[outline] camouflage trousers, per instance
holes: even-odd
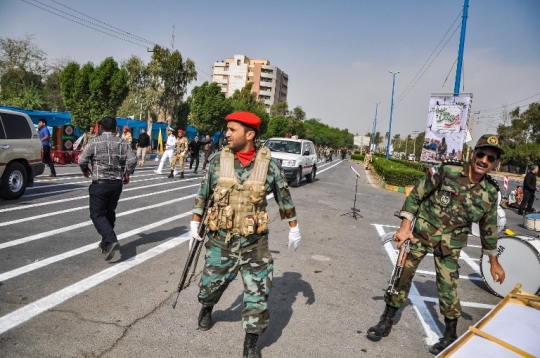
[[[179,162],[179,166],[180,168],[179,172],[184,172],[185,165],[185,161],[186,157],[183,157],[179,154],[174,154],[170,165],[170,170],[174,170],[177,162]]]
[[[265,331],[269,323],[268,298],[272,286],[273,270],[273,260],[267,242],[259,246],[249,249],[236,249],[229,251],[207,244],[204,267],[199,285],[200,289],[198,297],[200,303],[204,306],[212,306],[218,303],[224,291],[240,272],[244,285],[242,321],[243,328],[246,332],[260,335]]]
[[[457,318],[461,316],[461,308],[457,290],[459,279],[459,266],[458,262],[461,249],[451,249],[452,253],[446,256],[434,255],[434,259],[436,274],[436,283],[439,300],[439,308],[442,315],[447,318],[452,319]],[[398,308],[402,306],[407,299],[413,278],[420,263],[427,253],[434,253],[433,248],[416,241],[411,247],[402,275],[395,288],[398,294],[389,295],[388,291],[385,295],[385,302],[389,305]]]

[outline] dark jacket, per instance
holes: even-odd
[[[150,138],[148,134],[146,133],[141,133],[139,136],[138,142],[138,146],[142,148],[148,147],[150,144]]]
[[[526,192],[534,193],[536,190],[536,180],[537,182],[536,174],[531,171],[529,171],[524,178],[523,189]]]

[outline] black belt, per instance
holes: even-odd
[[[97,180],[93,180],[92,183],[93,184],[117,184],[122,182],[121,180],[117,179],[101,179]]]

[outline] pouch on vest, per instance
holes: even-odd
[[[219,220],[219,215],[218,211],[216,207],[212,207],[208,209],[208,213],[205,220],[205,224],[206,224],[210,231],[216,231],[218,230],[220,225]]]
[[[258,226],[257,225],[257,217],[253,215],[248,215],[244,217],[242,228],[242,232],[244,236],[246,236],[254,234],[257,230]]]
[[[220,215],[220,227],[226,230],[231,230],[233,227],[234,212],[234,208],[232,206],[228,205],[222,209]]]
[[[258,218],[257,219],[257,229],[255,233],[260,234],[268,230],[269,216],[267,212],[266,211],[262,211],[257,214]]]

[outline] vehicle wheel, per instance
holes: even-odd
[[[302,179],[302,171],[301,166],[298,170],[294,180],[291,182],[291,186],[293,187],[297,187],[299,186]]]
[[[16,199],[22,196],[26,190],[27,184],[27,173],[24,167],[21,163],[13,162],[8,165],[3,175],[2,179],[1,192],[1,196],[5,199]]]
[[[314,165],[312,169],[312,172],[306,176],[307,181],[310,183],[312,183],[314,180],[316,176],[316,171],[317,169],[315,165]]]

